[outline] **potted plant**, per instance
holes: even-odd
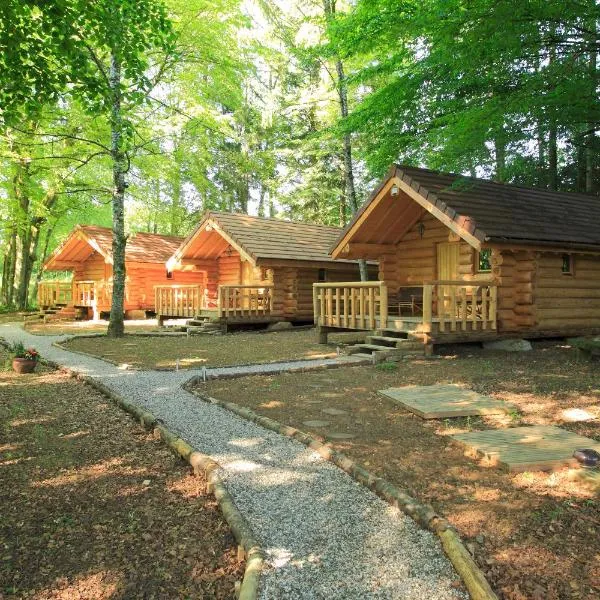
[[[33,348],[25,348],[22,342],[17,342],[13,344],[12,349],[13,358],[12,365],[14,371],[19,374],[32,373],[35,369],[40,354]]]

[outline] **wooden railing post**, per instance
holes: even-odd
[[[380,328],[383,329],[387,327],[388,313],[388,289],[386,284],[382,282],[379,287],[379,291],[380,319]]]
[[[429,284],[424,284],[423,289],[423,319],[424,325],[431,329],[433,306],[433,285]]]

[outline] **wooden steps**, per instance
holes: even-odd
[[[425,354],[425,347],[423,343],[419,338],[409,337],[406,332],[385,332],[380,333],[375,333],[366,337],[366,343],[355,344],[347,349],[347,353],[353,355],[365,358],[372,358],[373,362],[392,361],[398,361],[406,358],[422,356]]]
[[[188,320],[186,323],[186,331],[188,335],[217,334],[221,332],[221,327],[220,323],[212,321],[208,318],[203,318],[200,317]]]

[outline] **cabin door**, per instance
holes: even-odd
[[[447,243],[439,243],[437,246],[437,279],[440,281],[455,281],[459,279],[459,268],[460,242],[449,242]],[[438,312],[448,313],[451,302],[450,295],[451,291],[450,286],[438,285]]]

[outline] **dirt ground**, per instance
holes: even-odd
[[[262,333],[250,332],[234,333],[220,336],[210,335],[202,335],[186,337],[147,337],[131,336],[120,339],[100,338],[84,338],[71,340],[65,346],[71,349],[86,352],[119,364],[124,363],[143,369],[174,369],[178,359],[181,368],[211,367],[270,362],[282,360],[330,357],[336,354],[335,347],[317,344],[314,330],[304,330]]]
[[[92,333],[106,333],[108,325],[108,321],[75,321],[65,320],[44,322],[37,320],[27,321],[24,326],[29,333],[36,335],[70,335]],[[155,320],[125,320],[125,331],[129,333],[138,332],[146,332],[161,331]]]
[[[11,372],[0,373],[0,598],[73,599],[99,600],[185,598],[232,599],[234,584],[243,577],[243,563],[237,562],[235,541],[213,497],[207,494],[205,479],[193,476],[188,467],[115,405],[88,386],[57,372],[41,369],[39,374],[17,376]],[[0,351],[1,365],[7,353]]]
[[[486,428],[534,424],[554,424],[600,441],[600,368],[561,343],[537,343],[533,352],[512,354],[486,351],[473,347],[446,348],[448,354],[437,361],[415,360],[398,364],[348,368],[319,372],[213,381],[198,387],[197,391],[247,406],[258,412],[324,439],[332,432],[351,433],[357,437],[332,445],[426,503],[430,503],[453,523],[470,546],[493,586],[507,600],[531,599],[540,600],[600,598],[600,501],[584,484],[570,480],[567,468],[553,473],[530,472],[512,475],[465,457],[463,449],[447,437],[449,433]],[[410,384],[426,385],[437,383],[464,383],[476,390],[514,403],[519,413],[495,417],[436,420],[425,422],[377,393],[379,389]],[[328,426],[316,427],[304,424],[312,419],[330,422]],[[336,408],[346,413],[333,416],[323,412],[323,408]]]

